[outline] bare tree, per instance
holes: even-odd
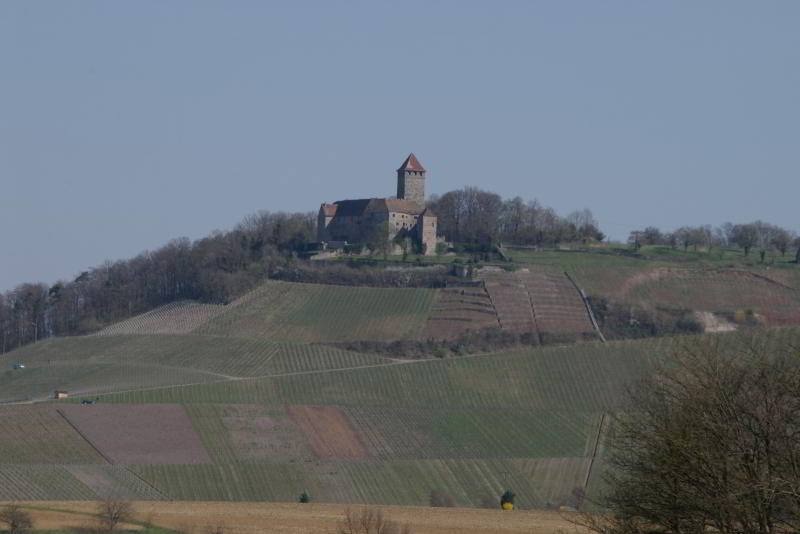
[[[794,238],[791,232],[779,227],[775,227],[770,240],[770,244],[778,250],[781,254],[784,257],[788,249]]]
[[[412,530],[409,524],[401,524],[395,521],[389,520],[384,517],[382,510],[370,508],[364,508],[359,513],[348,508],[345,513],[345,516],[339,524],[336,531],[337,534],[412,534]]]
[[[33,528],[33,521],[30,513],[19,505],[15,503],[9,503],[0,510],[0,523],[6,525],[9,534],[15,534]]]
[[[673,534],[696,533],[712,530],[725,534],[772,534],[797,531],[800,526],[800,389],[800,360],[797,348],[758,344],[751,338],[740,337],[699,341],[687,347],[629,392],[630,409],[615,418],[609,442],[610,453],[607,480],[610,489],[601,504],[612,513],[604,518],[583,518],[586,527],[605,534],[633,534],[643,532],[661,532]]]
[[[96,515],[99,529],[104,532],[113,532],[119,525],[132,519],[133,513],[132,504],[128,501],[113,497],[111,497],[98,502],[96,508]]]
[[[745,256],[748,256],[751,248],[758,245],[759,237],[758,230],[754,224],[741,224],[733,226],[731,233],[731,242],[745,250]]]

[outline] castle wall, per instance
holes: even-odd
[[[328,228],[331,222],[332,217],[326,217],[323,211],[322,210],[318,213],[317,230],[317,241],[321,242],[330,240]]]
[[[387,213],[374,212],[359,216],[335,216],[328,226],[327,235],[329,239],[346,241],[349,243],[363,243],[371,239],[378,226],[387,220]]]
[[[422,216],[420,219],[420,238],[422,245],[423,253],[426,255],[436,255],[437,218],[433,217],[428,217]]]

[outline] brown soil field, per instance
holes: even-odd
[[[485,288],[481,287],[452,287],[438,290],[421,339],[453,339],[467,331],[490,327],[500,327],[497,314]]]
[[[296,405],[288,407],[289,416],[301,429],[309,441],[313,451],[318,457],[326,459],[364,459],[370,456],[368,449],[345,412],[335,406],[302,406]]]
[[[223,424],[230,434],[233,446],[239,459],[248,460],[292,460],[303,459],[311,457],[312,453],[304,435],[285,412],[279,416],[269,414],[265,406],[241,404],[238,405],[226,405],[222,408],[224,412],[222,418]]]
[[[152,464],[187,464],[210,463],[210,458],[199,437],[194,430],[190,419],[183,406],[176,404],[114,404],[80,405],[65,405],[59,409],[78,431],[112,463],[145,465]]]
[[[301,534],[334,534],[338,523],[349,506],[338,504],[184,502],[133,502],[135,519],[192,534],[203,534],[210,527],[222,526],[226,534],[282,533]],[[385,518],[409,524],[414,534],[529,534],[533,532],[540,534],[586,534],[585,530],[572,525],[559,512],[543,511],[510,511],[477,509],[380,506]],[[69,525],[85,525],[86,516],[33,511],[36,528],[63,528]],[[34,506],[88,513],[93,511],[95,503],[76,501],[21,503]],[[48,517],[54,523],[39,523],[39,517]],[[363,507],[351,505],[350,510],[359,511]],[[58,523],[60,517],[65,523]]]
[[[93,512],[94,503],[89,506],[86,513],[76,507],[70,506],[74,503],[54,503],[26,502],[21,504],[24,506],[32,506],[46,508],[51,508],[68,511],[61,511],[28,509],[27,511],[31,513],[35,530],[56,530],[79,529],[87,528],[93,526],[93,518],[88,514]],[[143,527],[134,524],[122,523],[119,528],[125,530],[141,530]],[[69,513],[73,511],[81,511],[81,513]]]

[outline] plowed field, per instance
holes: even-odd
[[[117,464],[187,464],[208,463],[212,460],[192,427],[191,421],[183,407],[175,404],[133,405],[65,405],[59,409],[85,438],[111,462]]]
[[[288,410],[290,416],[301,429],[309,441],[312,449],[318,457],[326,459],[363,459],[369,456],[369,451],[354,427],[346,413],[336,406],[291,406]]]

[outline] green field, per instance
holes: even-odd
[[[366,462],[324,462],[269,464],[223,464],[196,466],[141,466],[134,470],[151,484],[164,490],[171,500],[293,501],[305,489],[316,501],[386,504],[427,505],[431,490],[443,491],[452,496],[457,506],[479,507],[488,501],[494,507],[498,497],[506,488],[513,488],[517,494],[516,507],[521,508],[540,508],[567,502],[573,489],[583,485],[589,463],[586,458],[544,458],[540,459],[455,459]]]
[[[36,398],[49,395],[56,389],[82,395],[87,395],[132,389],[215,382],[258,376],[284,374],[317,370],[390,364],[391,360],[382,357],[351,352],[320,345],[296,345],[272,343],[264,340],[188,334],[162,335],[114,335],[51,339],[28,346],[0,357],[0,400]],[[12,364],[23,361],[26,369],[12,370]]]
[[[387,341],[420,337],[433,301],[435,289],[391,289],[304,284],[269,281],[194,331],[202,334],[265,339],[277,342],[303,343],[366,340]]]

